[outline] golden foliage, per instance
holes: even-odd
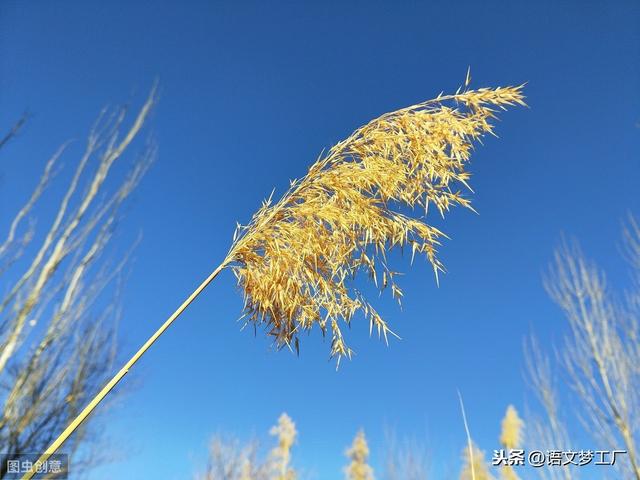
[[[234,242],[223,265],[231,265],[244,295],[246,321],[265,325],[277,344],[299,349],[299,334],[317,324],[323,333],[331,332],[331,355],[339,358],[352,353],[343,340],[340,322],[350,323],[356,313],[360,311],[386,340],[390,330],[386,323],[360,292],[348,283],[361,271],[365,271],[380,290],[390,287],[394,298],[400,300],[402,292],[395,282],[396,273],[387,266],[386,253],[395,247],[411,247],[412,256],[421,252],[429,260],[436,274],[444,270],[435,253],[444,234],[421,217],[402,214],[401,209],[420,207],[425,217],[431,204],[443,215],[454,205],[471,206],[459,188],[467,186],[470,174],[464,169],[470,158],[473,142],[492,131],[491,119],[495,117],[495,107],[503,109],[514,104],[524,105],[521,87],[470,89],[438,98],[383,115],[357,130],[318,159],[301,180],[292,181],[290,188],[278,202],[265,201],[247,226],[238,226]]]
[[[364,431],[360,430],[356,435],[351,446],[346,453],[351,462],[345,469],[346,476],[347,480],[374,480],[373,469],[368,464],[369,450]]]

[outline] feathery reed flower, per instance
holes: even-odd
[[[516,449],[521,445],[522,437],[522,431],[524,423],[519,416],[517,410],[512,405],[508,405],[505,415],[502,421],[501,428],[500,443],[507,449]]]
[[[345,469],[346,477],[347,480],[374,480],[373,468],[368,465],[369,449],[364,432],[361,429],[356,435],[351,446],[346,453],[351,462]]]
[[[274,480],[295,480],[296,476],[295,472],[291,467],[291,449],[296,439],[297,435],[295,424],[291,418],[286,413],[282,413],[278,420],[278,424],[271,429],[270,434],[278,438],[278,444],[271,452],[270,459],[270,463],[274,476]]]
[[[411,247],[412,256],[421,252],[430,261],[436,275],[445,269],[436,256],[436,250],[445,234],[424,220],[431,204],[443,215],[455,205],[471,208],[469,200],[461,193],[460,186],[468,186],[469,174],[466,170],[474,142],[493,130],[490,120],[495,117],[495,109],[517,104],[525,105],[520,87],[474,89],[438,98],[383,115],[360,128],[313,164],[304,178],[292,182],[289,191],[276,203],[266,200],[247,226],[238,226],[231,249],[225,263],[231,265],[244,296],[246,321],[264,325],[280,347],[286,345],[299,351],[299,333],[318,325],[323,333],[331,332],[331,356],[350,357],[352,352],[345,343],[340,326],[341,322],[349,325],[356,312],[361,312],[369,319],[370,330],[374,329],[386,339],[390,329],[374,308],[350,282],[358,272],[365,271],[380,290],[388,287],[399,302],[403,293],[395,281],[396,273],[388,266],[386,253],[396,247]],[[407,216],[400,211],[402,207],[420,208],[424,216]]]
[[[505,416],[502,421],[501,428],[500,442],[503,447],[508,450],[516,449],[521,446],[522,438],[522,431],[524,423],[513,406],[509,405],[506,411]],[[501,477],[505,480],[518,480],[519,478],[512,466],[508,465],[502,466]]]

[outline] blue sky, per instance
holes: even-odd
[[[162,93],[150,124],[159,144],[159,158],[137,191],[120,229],[123,243],[144,231],[123,299],[122,354],[132,353],[223,258],[237,221],[245,222],[274,187],[281,193],[290,178],[301,176],[319,153],[373,117],[459,87],[470,64],[475,87],[524,83],[530,109],[515,108],[503,114],[496,130],[501,139],[490,138],[476,152],[471,165],[474,206],[480,214],[456,209],[442,225],[451,238],[441,251],[448,271],[437,288],[427,265],[402,263],[405,300],[402,312],[385,296],[376,303],[403,340],[385,344],[369,337],[366,322],[356,322],[347,337],[358,355],[336,372],[318,335],[303,339],[300,357],[272,350],[263,335],[240,330],[237,321],[242,304],[230,272],[222,274],[135,368],[120,404],[109,417],[107,433],[119,450],[130,451],[123,460],[95,471],[91,478],[186,478],[203,465],[208,439],[219,430],[245,437],[266,432],[283,410],[293,416],[300,433],[295,462],[321,479],[340,478],[344,450],[358,428],[365,427],[377,466],[387,427],[426,443],[440,478],[452,478],[465,438],[456,392],[462,391],[474,439],[486,450],[496,447],[500,420],[509,402],[523,410],[527,396],[523,379],[522,340],[532,330],[547,342],[561,337],[563,319],[542,288],[541,275],[563,233],[579,238],[585,250],[617,279],[625,279],[625,266],[617,257],[620,222],[628,212],[640,213],[638,148],[640,144],[640,7],[637,2],[194,2],[5,2],[0,10],[0,124],[6,128],[27,108],[34,116],[0,163],[0,229],[33,185],[48,156],[66,139],[83,137],[102,106],[126,102],[138,107],[156,77]]]

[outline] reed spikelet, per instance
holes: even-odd
[[[365,271],[380,290],[390,288],[393,297],[399,301],[403,294],[395,280],[396,274],[387,263],[386,253],[396,247],[411,247],[412,259],[417,252],[425,255],[437,276],[444,269],[435,252],[445,234],[424,220],[431,204],[442,216],[455,205],[472,208],[460,189],[468,186],[469,174],[466,170],[474,142],[494,130],[489,121],[495,117],[495,111],[516,104],[525,105],[520,87],[471,89],[438,98],[383,115],[360,128],[313,164],[304,178],[292,181],[289,191],[275,204],[269,197],[246,226],[238,226],[231,249],[225,263],[231,265],[244,296],[246,321],[264,325],[279,347],[285,345],[299,350],[299,334],[318,325],[322,332],[331,334],[331,357],[350,357],[352,352],[344,340],[340,324],[349,325],[357,312],[362,312],[374,329],[388,341],[389,327],[374,308],[350,282],[360,271]],[[408,216],[401,212],[402,207],[419,208],[425,215]]]

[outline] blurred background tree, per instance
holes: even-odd
[[[398,439],[396,434],[392,431],[386,432],[384,459],[384,474],[382,478],[385,480],[426,480],[430,478],[428,465],[428,449],[423,445],[413,439],[406,438]]]
[[[218,434],[214,436],[210,444],[207,466],[205,472],[194,476],[198,480],[268,480],[267,466],[258,459],[258,442],[254,440],[242,445],[239,440],[235,438]]]
[[[554,363],[542,354],[535,339],[530,341],[528,350],[529,376],[547,417],[536,421],[533,442],[541,446],[553,445],[557,448],[570,449],[570,435],[566,423],[560,417],[553,371],[559,367],[566,375],[582,426],[602,450],[623,450],[627,452],[616,457],[616,465],[622,478],[640,480],[640,460],[638,450],[640,438],[640,228],[636,219],[631,215],[623,228],[622,254],[631,268],[632,280],[630,289],[620,292],[614,291],[608,284],[605,273],[596,265],[587,259],[576,242],[565,241],[557,250],[545,280],[545,286],[550,296],[560,307],[569,327],[569,332],[559,350]],[[575,470],[558,469],[542,473],[545,478],[569,480],[576,477]]]
[[[126,108],[102,111],[89,134],[84,149],[67,179],[61,174],[60,161],[70,149],[71,142],[65,143],[51,156],[34,188],[15,215],[0,220],[0,227],[6,232],[0,243],[0,370],[0,453],[9,454],[42,452],[63,429],[107,379],[117,354],[116,332],[120,310],[118,299],[122,280],[132,247],[124,254],[112,255],[116,260],[105,255],[111,243],[124,204],[138,184],[154,158],[156,151],[153,141],[148,141],[139,155],[122,168],[115,167],[125,163],[124,155],[141,131],[156,100],[155,86],[130,125],[125,124]],[[80,429],[65,445],[64,451],[72,458],[72,474],[77,474],[106,459],[104,450],[98,448],[100,433],[94,420]],[[22,133],[27,119],[24,115],[0,141],[1,153],[7,153],[7,145]],[[49,190],[62,190],[60,199]],[[45,230],[36,229],[36,217]],[[0,479],[6,475],[3,464]]]
[[[297,432],[294,422],[286,413],[282,413],[276,425],[271,428],[270,434],[276,437],[278,444],[264,457],[260,457],[260,443],[255,439],[243,443],[236,438],[230,436],[218,434],[214,436],[210,444],[207,466],[205,472],[194,476],[196,480],[293,480],[298,478],[298,474],[291,464],[291,449],[296,440]]]

